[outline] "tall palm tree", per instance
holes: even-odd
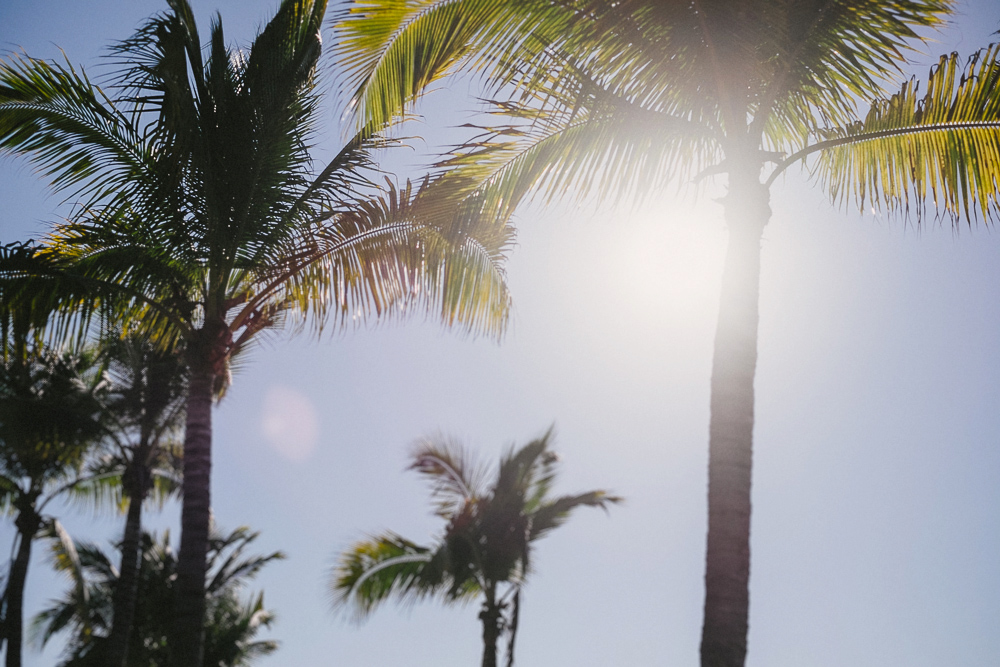
[[[413,454],[411,468],[430,480],[437,514],[448,523],[445,532],[434,546],[424,548],[391,532],[357,544],[342,555],[332,583],[336,605],[353,607],[363,617],[388,597],[414,600],[438,595],[449,604],[482,595],[483,603],[479,617],[483,625],[483,667],[497,667],[497,644],[504,631],[508,632],[507,666],[513,665],[513,653],[518,621],[521,589],[531,568],[531,551],[534,542],[565,521],[574,509],[583,506],[606,508],[621,499],[599,490],[576,495],[549,497],[558,457],[549,449],[551,431],[502,457],[489,485],[490,471],[477,464],[468,451],[452,443],[429,440],[420,443]]]
[[[43,526],[51,520],[44,514],[47,504],[91,480],[82,470],[86,454],[105,434],[103,399],[106,384],[94,365],[92,356],[78,356],[40,350],[8,357],[0,366],[0,508],[13,514],[17,533],[16,555],[12,561],[3,594],[0,640],[7,642],[6,667],[20,667],[23,641],[23,600],[33,543]]]
[[[941,57],[922,89],[916,81],[897,82],[924,30],[942,25],[954,5],[951,0],[434,0],[421,2],[365,0],[349,7],[339,21],[339,50],[362,124],[396,117],[435,80],[463,66],[483,73],[501,118],[440,164],[454,179],[481,179],[467,194],[483,211],[505,216],[528,194],[620,196],[724,174],[728,193],[721,199],[729,232],[711,377],[706,594],[701,656],[703,666],[744,665],[748,617],[750,495],[761,234],[770,218],[770,189],[788,168],[812,160],[808,174],[838,202],[853,200],[860,205],[913,216],[943,215],[953,220],[995,216],[1000,176],[1000,74],[997,47],[985,48],[964,61],[955,53]]]
[[[103,667],[109,665],[116,605],[115,598],[121,585],[121,575],[115,568],[109,555],[91,543],[76,543],[58,524],[52,534],[51,550],[55,567],[69,578],[72,585],[63,597],[35,616],[32,625],[43,645],[57,635],[69,633],[63,667]],[[280,552],[263,555],[248,555],[245,551],[260,534],[243,527],[225,535],[216,532],[210,541],[208,584],[206,588],[206,634],[204,667],[243,667],[277,649],[276,641],[256,639],[257,633],[271,624],[274,616],[263,607],[263,593],[244,595],[246,584],[268,563],[284,557]],[[125,663],[127,667],[162,667],[167,663],[166,638],[170,628],[177,560],[167,532],[161,537],[144,532],[140,541],[141,564],[138,586],[140,593],[135,610],[135,631],[129,640],[131,650]]]
[[[15,244],[0,249],[0,315],[37,326],[57,313],[50,331],[59,336],[83,335],[98,315],[127,331],[143,334],[166,349],[183,344],[187,373],[182,519],[176,632],[172,645],[176,667],[200,663],[209,518],[213,396],[228,380],[229,360],[266,331],[287,323],[315,329],[425,311],[472,331],[498,335],[505,325],[509,305],[501,262],[511,238],[507,225],[476,225],[479,219],[455,203],[453,183],[429,180],[376,192],[366,175],[372,151],[389,145],[378,134],[384,123],[365,125],[323,168],[314,168],[313,147],[322,113],[317,67],[326,0],[283,0],[276,14],[246,49],[228,46],[218,17],[204,48],[187,0],[168,0],[171,9],[150,19],[134,36],[113,48],[119,71],[107,92],[70,65],[17,57],[0,62],[0,151],[28,156],[56,189],[68,193],[78,204],[70,220],[57,226],[42,244]]]

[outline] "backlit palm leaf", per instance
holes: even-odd
[[[890,99],[874,104],[864,121],[830,133],[829,138],[806,151],[820,152],[817,172],[834,199],[854,198],[863,209],[867,205],[894,211],[913,212],[921,218],[928,203],[934,213],[956,218],[994,218],[1000,192],[1000,74],[1000,45],[982,50],[963,63],[957,54],[942,57],[927,79],[924,93],[915,79],[908,82]]]

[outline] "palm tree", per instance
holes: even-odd
[[[508,632],[508,667],[513,663],[521,590],[531,569],[531,550],[534,542],[564,522],[575,508],[582,506],[606,508],[621,499],[600,490],[570,496],[548,497],[555,475],[556,455],[549,449],[551,429],[544,436],[504,455],[488,486],[489,471],[476,463],[468,451],[453,443],[430,440],[421,442],[414,451],[410,468],[430,479],[437,514],[448,523],[444,534],[433,547],[420,546],[391,532],[355,545],[341,556],[332,584],[336,606],[351,606],[363,617],[388,597],[414,600],[437,595],[449,603],[482,596],[483,604],[479,616],[483,625],[483,667],[497,667],[497,642],[504,631]]]
[[[34,617],[33,626],[43,645],[59,634],[70,633],[62,667],[108,666],[116,613],[114,600],[121,585],[120,576],[107,553],[92,544],[77,544],[58,524],[52,534],[51,549],[55,568],[69,577],[72,585],[63,597]],[[260,556],[245,554],[246,549],[260,534],[243,527],[227,535],[216,533],[210,538],[208,583],[206,589],[206,614],[205,667],[243,667],[277,649],[276,641],[256,639],[257,634],[272,623],[273,615],[263,607],[263,594],[244,596],[245,585],[268,563],[284,557],[280,552]],[[162,667],[168,662],[166,641],[172,618],[177,559],[169,543],[169,532],[160,537],[144,532],[140,541],[141,565],[138,581],[139,596],[135,611],[135,630],[130,637],[126,667]]]
[[[85,484],[90,478],[83,474],[83,463],[89,448],[105,435],[102,400],[106,385],[89,355],[76,356],[41,350],[8,357],[0,367],[0,508],[12,513],[17,531],[17,549],[10,568],[2,600],[2,638],[7,644],[6,667],[21,667],[23,627],[23,598],[33,543],[40,530],[50,519],[43,514],[48,503]]]
[[[176,633],[171,645],[177,667],[200,663],[209,518],[213,396],[228,382],[229,361],[266,331],[287,324],[315,329],[426,311],[470,331],[498,335],[504,329],[509,305],[501,262],[512,237],[508,225],[477,225],[478,218],[455,204],[453,183],[428,180],[376,192],[365,173],[372,165],[370,152],[390,145],[378,135],[382,122],[364,126],[323,168],[315,169],[312,151],[321,114],[317,66],[326,0],[283,0],[275,16],[247,48],[228,47],[220,19],[215,20],[205,49],[187,0],[169,0],[170,10],[154,17],[112,51],[120,67],[108,93],[71,65],[14,57],[0,64],[0,151],[28,156],[56,189],[70,194],[78,204],[70,221],[56,226],[45,242],[0,247],[0,316],[36,326],[53,318],[52,336],[83,336],[98,315],[126,332],[143,334],[166,350],[183,345],[187,374],[182,517]]]
[[[113,597],[112,621],[105,664],[116,666],[126,665],[133,614],[137,599],[141,559],[142,515],[143,505],[152,492],[156,501],[162,502],[181,487],[181,449],[174,437],[183,423],[184,369],[180,351],[165,351],[136,336],[109,336],[104,345],[111,385],[107,411],[115,422],[104,454],[89,465],[95,476],[106,475],[108,479],[119,482],[113,488],[119,504],[127,514],[120,546],[121,557]]]
[[[743,666],[748,622],[750,494],[761,236],[771,215],[770,192],[780,174],[814,156],[809,173],[839,204],[852,199],[861,206],[923,218],[932,215],[971,220],[995,215],[1000,177],[1000,70],[997,46],[983,49],[964,62],[955,54],[943,56],[929,74],[923,91],[914,79],[900,84],[895,79],[920,41],[919,31],[941,25],[952,9],[952,0],[563,0],[432,0],[416,3],[370,0],[349,7],[339,21],[339,50],[361,124],[395,117],[433,81],[462,66],[483,73],[501,118],[440,164],[454,179],[479,180],[467,193],[484,211],[506,216],[527,194],[590,196],[640,194],[725,173],[728,194],[721,200],[729,233],[711,375],[706,593],[701,658],[703,666]]]

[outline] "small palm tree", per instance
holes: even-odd
[[[73,355],[40,350],[8,357],[0,366],[0,508],[13,514],[17,532],[17,547],[2,597],[2,638],[7,644],[6,667],[21,667],[23,627],[23,597],[33,543],[40,530],[50,521],[43,513],[48,503],[93,481],[83,470],[86,454],[106,433],[103,404],[106,383],[94,363],[93,355]]]
[[[469,452],[456,444],[431,440],[421,442],[415,450],[410,468],[430,479],[437,515],[447,522],[445,532],[435,546],[423,547],[390,532],[357,544],[341,556],[332,583],[336,606],[351,606],[363,617],[386,598],[417,599],[439,595],[447,604],[482,595],[483,603],[479,616],[483,625],[483,667],[497,667],[497,643],[504,631],[508,633],[507,665],[512,665],[520,602],[520,591],[531,568],[531,549],[535,541],[565,521],[573,510],[582,505],[605,508],[621,499],[601,490],[570,496],[548,497],[555,474],[556,456],[549,448],[551,432],[503,456],[488,486],[489,471],[476,463]]]
[[[268,563],[285,557],[279,552],[259,556],[246,554],[246,549],[260,534],[243,527],[227,535],[212,534],[208,555],[209,577],[206,588],[206,610],[205,667],[244,667],[277,649],[277,642],[257,639],[257,634],[273,622],[273,615],[263,607],[263,593],[244,595],[245,584]],[[43,645],[59,634],[69,633],[66,656],[60,667],[107,667],[113,631],[114,597],[120,586],[120,577],[108,554],[93,544],[77,544],[57,525],[52,533],[51,550],[56,569],[69,577],[73,584],[63,597],[35,616],[32,625]],[[162,667],[167,664],[167,637],[172,619],[177,558],[169,543],[169,532],[160,537],[143,532],[134,629],[130,641],[126,667]]]

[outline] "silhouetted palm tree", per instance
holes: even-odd
[[[209,575],[206,587],[206,629],[204,667],[243,667],[277,649],[276,641],[256,639],[257,632],[271,624],[274,616],[263,608],[263,593],[243,595],[244,586],[268,563],[284,556],[279,552],[261,556],[248,555],[244,551],[260,534],[240,527],[228,535],[215,534],[210,538],[208,555]],[[119,575],[108,554],[92,544],[76,544],[61,528],[52,537],[52,552],[56,569],[69,577],[72,585],[63,598],[38,614],[32,622],[43,644],[59,634],[69,633],[66,655],[61,667],[106,667],[110,649],[116,592],[120,587]],[[141,541],[141,556],[134,630],[130,637],[126,667],[164,667],[167,663],[167,639],[175,603],[174,589],[178,559],[169,545],[169,532],[160,537],[144,532]]]
[[[108,337],[103,346],[111,385],[107,409],[115,424],[105,446],[105,453],[89,465],[91,471],[117,480],[116,499],[127,514],[120,546],[121,558],[114,593],[113,620],[108,639],[106,663],[116,667],[127,664],[126,657],[138,590],[143,504],[153,491],[156,502],[161,502],[181,488],[181,448],[178,436],[183,424],[186,373],[181,351],[163,350],[140,336]]]
[[[483,604],[479,617],[483,625],[483,667],[497,667],[497,642],[504,631],[508,632],[508,666],[512,665],[521,591],[530,570],[532,543],[565,521],[573,510],[581,506],[606,507],[621,500],[600,490],[577,495],[553,497],[548,496],[555,475],[556,455],[549,450],[551,432],[503,456],[488,485],[489,470],[475,463],[470,453],[456,444],[430,440],[418,444],[410,468],[429,478],[438,515],[448,523],[444,534],[434,546],[423,547],[392,533],[358,543],[342,555],[332,585],[337,606],[351,606],[363,616],[386,598],[417,599],[439,595],[446,603],[482,596]]]
[[[48,503],[91,482],[92,478],[84,474],[83,467],[87,451],[106,435],[102,395],[107,388],[91,354],[73,355],[41,350],[32,352],[22,348],[23,354],[15,354],[0,363],[0,508],[12,512],[17,532],[16,555],[11,564],[2,599],[1,639],[6,642],[6,667],[21,667],[23,639],[23,599],[33,542],[43,526],[51,520],[43,513]]]

